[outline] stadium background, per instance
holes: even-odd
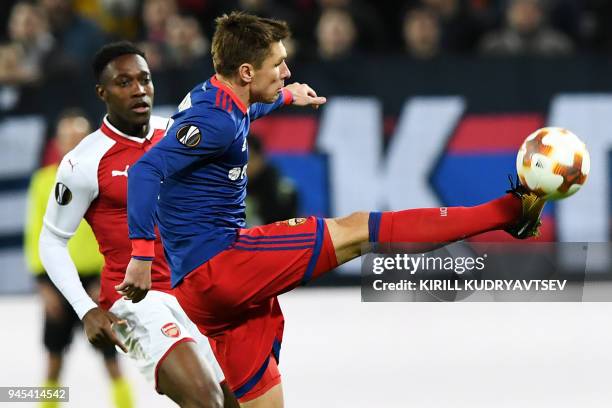
[[[513,172],[515,151],[527,134],[544,125],[567,126],[585,140],[591,151],[592,167],[589,183],[575,198],[546,207],[542,240],[605,242],[609,240],[610,188],[609,148],[612,143],[611,29],[606,27],[611,8],[607,1],[466,0],[380,1],[320,0],[223,2],[200,0],[94,1],[43,0],[32,2],[3,1],[0,58],[0,320],[2,325],[0,385],[37,385],[42,377],[41,314],[32,279],[23,262],[22,235],[28,180],[34,170],[57,159],[51,140],[55,118],[68,107],[81,107],[96,125],[104,110],[95,97],[89,63],[92,51],[109,38],[131,38],[146,47],[154,72],[156,112],[169,114],[192,86],[213,74],[207,49],[214,15],[238,7],[289,20],[295,32],[290,63],[294,80],[307,83],[330,100],[320,111],[289,108],[254,123],[252,131],[261,136],[269,159],[298,187],[300,215],[332,216],[367,208],[380,210],[443,205],[470,205],[495,197],[507,188],[506,174]],[[289,322],[282,367],[286,373],[288,406],[409,406],[474,406],[603,406],[612,396],[603,381],[612,357],[606,345],[612,339],[606,305],[378,305],[360,304],[358,289],[352,287],[308,289],[284,297]],[[87,399],[105,379],[85,355],[91,353],[80,338],[65,377],[79,402]],[[519,35],[530,15],[508,18],[518,3],[536,4],[543,17],[529,35]],[[357,283],[358,263],[325,278],[326,287]],[[126,364],[122,364],[139,387],[139,402],[164,405]],[[495,233],[482,239],[506,239]],[[517,37],[523,42],[502,41]]]

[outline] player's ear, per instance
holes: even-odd
[[[254,66],[248,63],[243,63],[238,69],[239,77],[243,82],[247,83],[251,83],[253,79],[254,73]]]
[[[100,84],[96,84],[95,89],[97,96],[103,101],[105,101],[105,95],[106,91],[103,85]]]

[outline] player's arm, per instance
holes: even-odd
[[[201,114],[197,116],[191,111],[190,116],[176,120],[163,139],[149,151],[129,170],[128,185],[128,214],[129,236],[132,242],[132,258],[126,271],[124,282],[116,287],[117,291],[125,297],[137,302],[143,299],[151,285],[150,268],[155,255],[154,250],[155,230],[155,214],[162,181],[203,160],[219,156],[230,146],[236,135],[237,125],[228,113],[219,108],[201,109]]]
[[[305,106],[309,105],[317,108],[326,102],[326,97],[319,97],[315,91],[310,86],[295,82],[282,88],[275,102],[269,104],[261,103],[255,103],[250,106],[249,110],[251,119],[254,120],[268,114],[282,106],[288,105]]]
[[[96,188],[97,182],[88,179],[84,169],[73,159],[77,164],[73,166],[68,163],[69,157],[65,157],[59,167],[55,186],[49,197],[39,241],[39,252],[41,261],[51,280],[71,305],[79,317],[83,322],[89,341],[96,345],[111,344],[117,345],[126,351],[125,347],[114,335],[111,325],[115,323],[121,323],[118,318],[111,313],[100,309],[87,293],[80,280],[76,266],[70,256],[67,245],[69,240],[75,233],[92,200],[97,193]]]

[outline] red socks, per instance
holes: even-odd
[[[369,219],[370,242],[393,243],[415,242],[424,243],[446,243],[464,239],[483,232],[506,228],[517,222],[522,213],[522,207],[521,200],[511,194],[507,194],[502,197],[474,207],[449,207],[414,209],[395,212],[371,213]]]

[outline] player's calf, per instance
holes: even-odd
[[[418,251],[429,251],[441,245],[470,237],[474,235],[489,231],[508,228],[514,225],[523,218],[522,200],[514,194],[507,194],[497,199],[474,207],[455,207],[421,208],[392,212],[356,212],[346,217],[326,219],[327,226],[336,255],[337,261],[341,264],[361,255],[361,246],[365,243],[420,243],[425,245],[418,247]],[[528,220],[533,220],[533,230],[537,229],[541,205],[536,210],[529,212]]]

